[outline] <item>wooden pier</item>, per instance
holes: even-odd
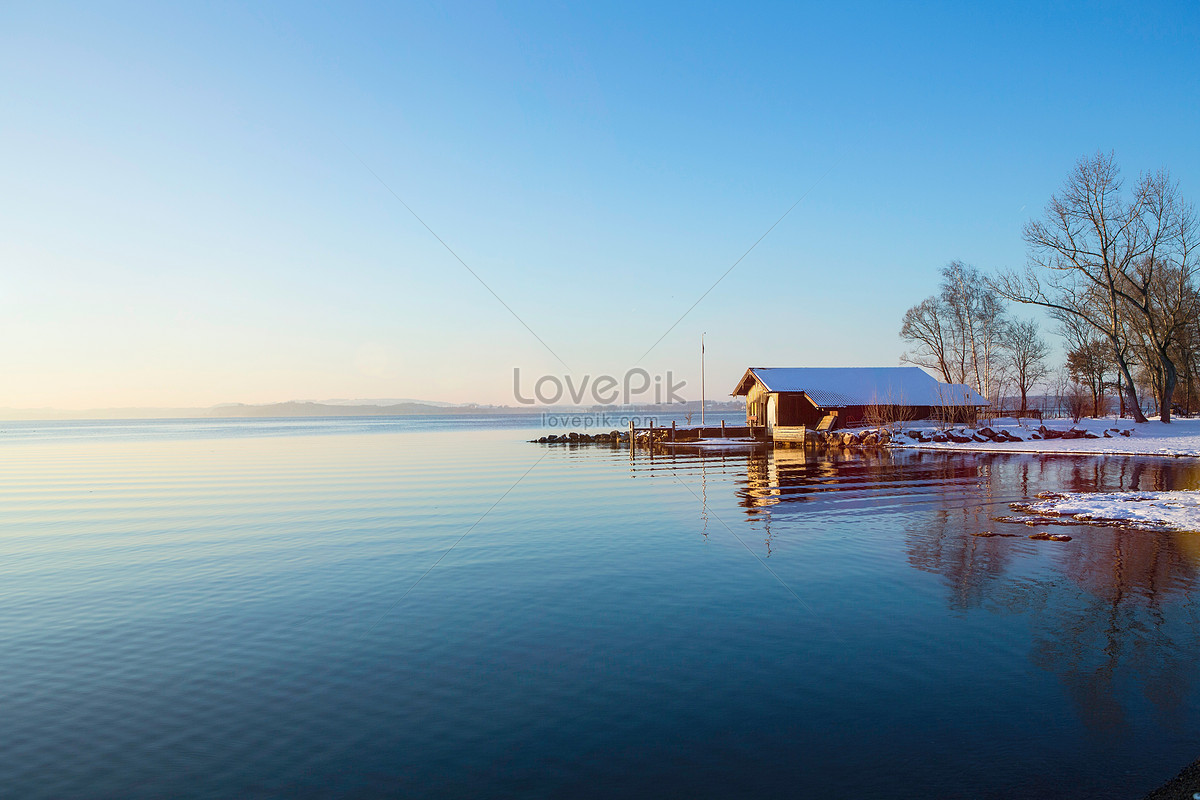
[[[636,448],[639,436],[644,436],[643,440],[655,443],[686,443],[706,439],[735,438],[751,438],[763,441],[766,432],[761,428],[745,426],[727,426],[723,420],[719,426],[688,427],[680,429],[674,421],[668,427],[651,425],[644,427],[636,426],[632,420],[629,424],[629,440],[632,446]]]

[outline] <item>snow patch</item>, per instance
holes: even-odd
[[[1200,491],[1168,491],[1160,492],[1059,493],[1047,492],[1038,495],[1035,501],[1011,504],[1011,508],[1034,515],[1059,519],[1066,518],[1090,524],[1114,524],[1148,530],[1168,530],[1200,532]],[[1026,521],[1012,518],[1007,521]]]

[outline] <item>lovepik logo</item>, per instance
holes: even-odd
[[[652,375],[641,367],[626,371],[621,378],[606,374],[594,376],[585,374],[577,382],[569,375],[560,376],[549,374],[542,375],[533,382],[531,398],[522,393],[520,369],[514,368],[514,397],[518,403],[528,405],[537,403],[552,404],[568,401],[576,405],[587,403],[599,405],[629,404],[647,401],[652,394],[654,403],[683,403],[687,401],[677,393],[686,386],[686,381],[675,381],[671,370],[662,375]]]

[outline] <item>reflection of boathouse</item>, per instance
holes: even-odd
[[[918,367],[893,367],[871,368],[849,367],[752,368],[746,371],[732,394],[746,397],[747,425],[765,432],[767,437],[775,440],[803,439],[805,429],[826,430],[871,422],[873,417],[895,420],[942,418],[960,419],[973,415],[977,409],[991,404],[967,385],[941,383]]]

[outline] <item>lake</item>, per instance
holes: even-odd
[[[1132,798],[1146,792],[1200,755],[1200,607],[1200,535],[1055,525],[1071,542],[1030,541],[1035,528],[994,521],[1011,503],[1044,490],[1200,489],[1200,465],[1191,460],[890,452],[859,454],[753,448],[654,456],[611,447],[530,445],[536,419],[468,418],[0,423],[0,785],[5,795],[27,797],[491,796],[495,797],[728,796]]]

